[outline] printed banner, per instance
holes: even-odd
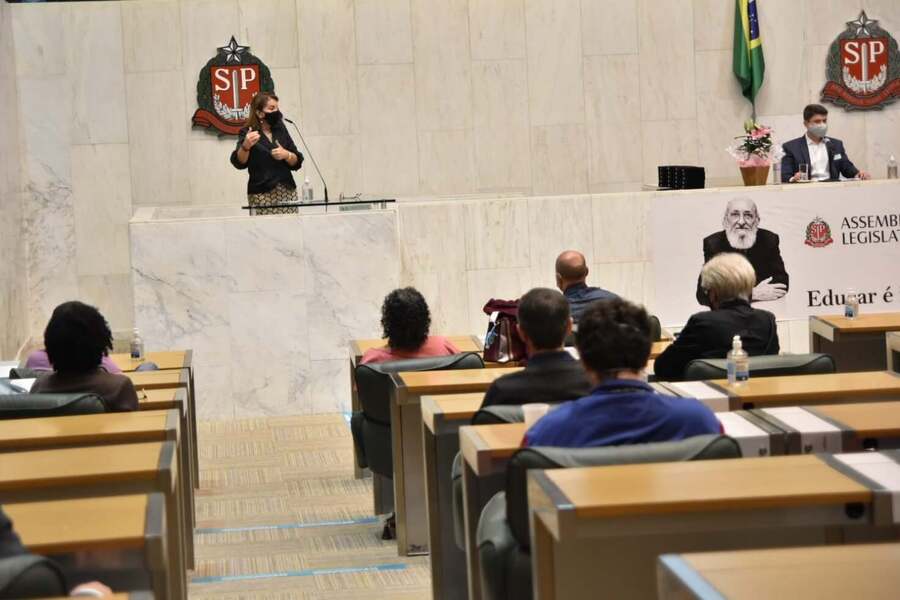
[[[703,310],[698,274],[705,261],[721,251],[737,251],[748,257],[757,272],[757,287],[754,291],[754,306],[773,312],[780,319],[806,319],[809,315],[842,313],[845,294],[851,288],[860,293],[860,312],[900,311],[900,183],[884,181],[847,185],[809,183],[780,187],[748,187],[725,191],[708,191],[661,193],[654,198],[650,218],[656,297],[655,311],[665,326],[682,326],[693,313]]]

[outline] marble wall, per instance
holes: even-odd
[[[156,209],[139,209],[131,226],[131,234],[136,322],[146,339],[147,349],[193,348],[199,415],[203,418],[227,418],[282,414],[333,412],[349,409],[347,343],[349,339],[379,337],[380,301],[399,281],[399,254],[396,218],[393,210],[345,214],[257,217],[215,217],[208,214],[194,218],[189,209],[160,215]]]
[[[19,345],[27,335],[26,283],[25,255],[22,228],[22,196],[20,158],[20,114],[15,97],[16,84],[15,61],[8,59],[0,62],[0,87],[8,101],[3,111],[0,141],[0,357],[15,355]],[[13,53],[12,28],[12,8],[4,1],[0,6],[0,56],[11,57]]]
[[[0,330],[13,339],[40,332],[52,306],[74,296],[98,305],[117,330],[129,330],[134,320],[128,221],[136,207],[166,205],[242,204],[247,176],[226,162],[234,141],[190,128],[199,69],[232,34],[269,64],[284,110],[301,124],[336,197],[340,192],[443,199],[472,194],[543,196],[632,192],[655,179],[655,165],[668,162],[703,164],[711,185],[737,181],[735,166],[724,151],[750,112],[731,74],[733,2],[720,0],[646,0],[135,0],[127,2],[29,3],[4,6],[5,27],[11,28],[15,78],[3,80],[19,99],[8,116],[20,123],[19,166],[22,214],[11,212],[24,236],[3,235],[3,242],[22,254],[28,277],[21,278],[28,315],[22,319],[15,299],[0,307]],[[757,108],[762,121],[775,126],[781,139],[800,133],[799,110],[822,89],[827,46],[860,8],[900,36],[900,4],[895,0],[796,0],[760,5],[767,72]],[[832,133],[844,139],[858,165],[881,175],[887,155],[900,152],[900,103],[880,112],[856,113],[832,110]],[[487,277],[501,265],[473,242],[469,277]],[[499,219],[511,212],[516,227],[530,224],[522,209],[497,208]],[[426,270],[432,289],[447,289],[450,283]],[[479,216],[448,206],[452,219],[477,220]],[[625,276],[613,260],[600,268],[612,278]],[[565,232],[573,208],[551,218]],[[622,264],[637,265],[642,261],[629,250]],[[613,227],[600,238],[615,239],[620,230]],[[534,268],[519,256],[515,269]],[[464,286],[446,292],[462,298]]]

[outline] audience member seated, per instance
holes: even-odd
[[[27,358],[23,368],[39,371],[49,371],[53,370],[46,350],[41,349],[33,351]],[[108,355],[103,355],[101,362],[101,367],[109,373],[118,374],[123,372]]]
[[[569,305],[564,296],[557,291],[545,288],[534,288],[521,297],[518,307],[518,331],[526,347],[528,359],[524,370],[501,377],[492,383],[485,395],[482,407],[504,404],[519,404],[531,402],[552,403],[575,399],[585,395],[590,391],[590,383],[581,364],[563,349],[563,343],[572,327]]]
[[[643,371],[650,355],[651,343],[649,316],[643,308],[621,299],[613,299],[592,304],[584,313],[578,329],[577,346],[581,360],[595,387],[588,396],[563,404],[543,417],[525,433],[525,446],[587,447],[673,441],[699,435],[722,433],[721,425],[710,409],[694,398],[678,398],[656,393],[644,380]]]
[[[22,555],[30,554],[22,544],[18,536],[13,529],[12,523],[0,506],[0,560]],[[95,581],[81,584],[72,589],[70,595],[75,596],[108,597],[112,595],[112,590],[103,584]],[[8,597],[0,594],[0,598]],[[16,597],[22,597],[18,595]]]
[[[459,350],[448,340],[441,336],[428,336],[431,321],[429,308],[422,294],[412,287],[394,290],[386,296],[382,306],[382,315],[381,322],[384,336],[389,341],[385,347],[368,349],[362,356],[360,364],[378,363],[396,360],[458,354]]]
[[[677,338],[655,361],[654,372],[658,379],[668,381],[683,379],[684,369],[691,360],[703,358],[724,358],[731,349],[733,336],[740,335],[743,348],[749,355],[777,355],[780,349],[775,318],[771,312],[751,307],[750,300],[756,280],[755,269],[745,257],[736,253],[722,253],[709,260],[703,267],[701,273],[701,290],[707,296],[711,310],[693,314]]]
[[[52,393],[93,392],[102,397],[109,411],[126,411],[138,409],[138,399],[134,386],[129,378],[121,374],[110,373],[101,367],[102,359],[112,347],[112,335],[106,320],[96,308],[77,301],[62,303],[54,311],[44,332],[44,344],[54,371],[38,378],[31,389],[31,393]]]
[[[579,323],[581,315],[589,304],[596,301],[617,298],[616,294],[601,288],[587,286],[586,279],[589,273],[585,258],[579,251],[569,250],[559,254],[555,264],[557,286],[564,294],[570,306],[571,315],[575,324]]]

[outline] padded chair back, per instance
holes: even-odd
[[[740,447],[734,439],[727,436],[710,434],[694,437],[679,441],[590,448],[529,447],[521,449],[512,457],[507,470],[506,494],[507,504],[507,519],[512,533],[519,545],[527,550],[530,546],[527,492],[527,470],[532,469],[549,469],[609,465],[735,458],[741,457]]]
[[[20,394],[0,395],[0,419],[11,419],[45,417],[93,414],[109,412],[104,400],[98,395],[91,393],[70,393],[68,394]]]
[[[353,435],[358,465],[369,467],[373,472],[386,477],[393,478],[393,464],[391,446],[391,428],[390,406],[391,374],[406,371],[421,371],[484,368],[482,357],[475,353],[463,353],[456,355],[410,359],[368,365],[359,365],[354,372],[361,411],[351,417],[351,431]]]
[[[16,367],[9,370],[9,379],[26,379],[35,378],[42,374],[49,372],[49,370],[41,370],[22,367]]]
[[[68,592],[66,581],[58,566],[48,559],[42,556],[30,554],[24,554],[0,559],[0,599],[44,598],[66,596]]]
[[[831,373],[835,373],[835,364],[833,359],[829,354],[812,353],[806,354],[767,355],[749,357],[749,369],[751,377],[764,377]],[[719,379],[727,377],[726,359],[695,359],[688,363],[684,372],[684,380],[692,381],[697,380]]]

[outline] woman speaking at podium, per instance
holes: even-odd
[[[268,92],[259,92],[252,100],[246,126],[240,130],[236,147],[229,160],[238,169],[248,169],[249,175],[247,190],[251,215],[284,214],[298,213],[297,207],[268,208],[264,207],[298,202],[296,186],[291,172],[301,168],[303,156],[297,149],[286,128],[278,104],[278,97]]]

